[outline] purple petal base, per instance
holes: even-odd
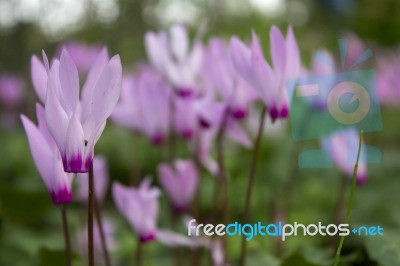
[[[59,205],[66,204],[71,202],[73,198],[72,197],[72,192],[65,187],[60,189],[56,192],[53,191],[50,193],[52,201],[54,204]]]
[[[273,107],[269,109],[269,114],[271,118],[272,122],[274,122],[278,119],[279,115],[278,109],[275,107]]]
[[[194,133],[193,134],[193,130],[187,129],[188,130],[184,130],[181,134],[182,137],[187,140],[191,139]]]
[[[188,207],[185,205],[173,205],[173,209],[175,213],[179,214],[186,213],[188,211]]]
[[[280,118],[284,119],[288,118],[289,114],[289,110],[287,106],[284,106],[284,108],[283,106],[280,114]]]
[[[80,155],[76,155],[78,156],[71,156],[71,158],[67,158],[63,155],[63,161],[64,171],[70,173],[86,173],[88,172],[93,159],[92,157],[88,157],[84,162]]]
[[[155,134],[155,135],[151,137],[151,143],[157,146],[159,146],[163,144],[165,139],[165,137],[163,135],[159,134]]]
[[[199,123],[202,128],[207,129],[211,127],[211,124],[205,119],[201,117],[199,117]]]
[[[177,88],[177,95],[182,98],[192,98],[194,95],[194,90],[192,88],[188,87],[179,87],[181,88]]]
[[[242,108],[235,108],[230,112],[233,117],[238,120],[241,120],[247,117],[247,113],[246,109]]]
[[[367,176],[363,175],[359,175],[358,177],[357,175],[356,183],[357,181],[357,185],[362,186],[366,184],[367,182]]]
[[[156,238],[154,233],[145,233],[147,234],[142,234],[139,236],[139,240],[141,243],[145,243],[153,241]]]

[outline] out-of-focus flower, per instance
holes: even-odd
[[[400,90],[398,89],[400,86],[400,80],[399,76],[400,70],[400,52],[395,52],[397,53],[392,52],[381,56],[378,60],[377,81],[379,100],[382,105],[392,107],[399,108],[400,98]]]
[[[219,95],[227,105],[230,115],[237,119],[242,119],[247,116],[248,106],[251,102],[257,99],[256,91],[236,73],[230,59],[228,51],[224,43],[221,39],[214,38],[210,42],[205,52],[205,56],[202,73],[204,78],[209,82],[205,82],[214,88],[213,89],[217,91]]]
[[[115,204],[121,214],[125,217],[136,232],[141,242],[145,242],[153,240],[156,238],[156,233],[157,229],[156,225],[158,216],[159,207],[158,198],[160,195],[159,189],[154,187],[150,187],[150,178],[146,177],[138,188],[130,187],[126,187],[118,183],[113,183],[112,192]]]
[[[356,164],[359,146],[359,135],[356,129],[352,129],[341,130],[334,133],[327,137],[321,138],[321,143],[324,151],[337,166],[350,178],[352,178],[355,164]],[[367,180],[366,152],[364,145],[362,145],[359,164],[358,163],[357,184],[364,184]]]
[[[260,95],[267,107],[272,121],[281,118],[287,118],[289,114],[289,99],[286,86],[286,80],[292,78],[297,78],[300,73],[301,64],[298,45],[291,27],[289,27],[287,35],[285,39],[280,31],[277,27],[273,26],[270,31],[271,57],[272,58],[273,68],[269,65],[264,56],[259,41],[258,37],[253,31],[252,38],[251,49],[242,43],[236,36],[232,38],[230,44],[230,53],[232,61],[238,74],[242,76],[250,85],[257,89]]]
[[[99,203],[103,202],[108,187],[109,179],[108,167],[107,162],[105,158],[101,156],[95,156],[93,160],[94,176],[95,177],[94,188],[96,199]],[[86,202],[88,198],[88,173],[78,173],[77,176],[78,189],[76,194],[76,198],[81,201]]]
[[[36,57],[32,57],[32,78],[35,89],[41,101],[45,101],[45,107],[46,119],[49,131],[53,137],[62,156],[65,172],[88,172],[93,159],[94,147],[105,127],[106,120],[111,114],[119,98],[122,75],[122,68],[119,56],[115,56],[109,60],[106,49],[103,49],[90,70],[80,98],[78,73],[74,63],[66,50],[62,52],[60,60],[54,59],[50,69],[46,56],[44,54],[44,66]]]
[[[12,108],[16,106],[21,102],[23,95],[23,86],[22,81],[17,77],[12,75],[8,75],[4,74],[6,75],[0,75],[0,100],[3,105],[9,108]]]
[[[54,204],[65,204],[72,201],[72,191],[71,187],[73,178],[73,174],[65,173],[63,168],[62,159],[56,145],[47,128],[44,111],[41,105],[37,104],[36,109],[38,122],[38,126],[35,126],[28,118],[21,114],[21,119],[27,135],[32,156],[37,169],[50,194]]]
[[[113,112],[112,117],[113,121],[119,124],[140,132],[148,136],[153,144],[162,144],[168,135],[170,120],[170,104],[171,90],[164,80],[155,70],[150,67],[142,67],[136,76],[128,76],[123,79],[121,95],[120,100]]]
[[[103,216],[102,218],[102,222],[105,240],[108,251],[114,251],[117,247],[117,243],[115,239],[115,224],[109,219]],[[104,257],[101,239],[100,228],[97,222],[93,223],[93,240],[95,256],[95,260],[100,264]],[[88,245],[87,240],[88,242],[87,234],[88,236],[88,229],[87,224],[79,229],[77,234],[78,250],[81,255],[85,256],[89,253],[87,251]]]
[[[102,47],[98,45],[88,45],[80,42],[74,41],[70,41],[60,45],[58,49],[58,54],[61,56],[63,49],[67,50],[69,54],[74,62],[77,68],[80,73],[87,73],[90,69],[92,65],[96,60],[98,55],[101,51]]]
[[[190,48],[188,33],[186,29],[183,25],[173,25],[168,32],[162,31],[157,33],[153,32],[146,33],[145,38],[145,45],[147,54],[149,59],[156,69],[162,73],[175,88],[178,94],[183,97],[190,97],[198,93],[197,83],[201,68],[203,56],[203,48],[201,43],[196,39]]]
[[[150,177],[146,177],[142,182],[138,188],[130,187],[126,187],[116,182],[113,185],[112,189],[114,201],[119,211],[128,221],[138,236],[140,242],[146,242],[156,240],[168,246],[179,246],[196,247],[200,244],[196,241],[168,230],[161,230],[157,228],[157,222],[159,207],[158,197],[160,196],[160,189],[150,186]]]
[[[191,161],[180,160],[176,160],[172,165],[161,163],[158,167],[158,174],[159,180],[166,193],[172,203],[174,209],[178,212],[184,212],[188,210],[189,205],[195,194],[197,190],[198,186],[198,173],[195,164]]]

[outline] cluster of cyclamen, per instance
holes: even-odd
[[[247,45],[234,36],[227,45],[222,39],[213,38],[205,47],[198,36],[191,45],[185,27],[176,24],[167,32],[147,33],[145,37],[146,48],[151,64],[141,65],[135,75],[123,75],[119,56],[109,57],[106,49],[98,49],[95,56],[91,53],[91,67],[81,63],[83,72],[87,72],[87,78],[80,92],[79,87],[78,61],[81,56],[70,56],[66,48],[50,63],[43,52],[43,62],[34,55],[31,61],[32,81],[40,102],[36,106],[38,125],[21,115],[35,164],[47,187],[55,204],[66,204],[72,200],[71,187],[74,173],[87,173],[92,166],[95,145],[103,131],[108,117],[118,124],[128,127],[147,136],[154,145],[161,145],[174,133],[189,141],[198,161],[213,174],[218,174],[219,166],[210,156],[212,144],[217,134],[223,129],[225,135],[243,146],[250,147],[251,142],[240,122],[248,116],[249,106],[257,100],[261,100],[272,121],[288,118],[290,96],[286,87],[286,79],[299,77],[302,68],[298,46],[291,27],[289,27],[286,38],[277,27],[272,27],[270,32],[271,66],[264,57],[258,36],[253,32],[251,43]],[[144,179],[139,188],[130,188],[114,182],[112,190],[116,206],[132,225],[141,241],[148,241],[156,238],[170,245],[200,245],[199,241],[192,241],[168,231],[157,229],[158,203],[159,189],[150,186],[150,177]],[[158,168],[160,182],[176,211],[184,212],[188,209],[198,187],[198,172],[196,164],[190,160],[177,160],[171,164],[161,163]],[[340,161],[341,155],[333,152],[333,156]]]

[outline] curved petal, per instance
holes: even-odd
[[[252,78],[251,68],[250,63],[251,53],[249,48],[236,37],[232,37],[230,41],[229,50],[229,54],[236,72],[244,78],[247,82],[251,82]]]
[[[186,205],[187,204],[192,200],[197,190],[198,186],[198,172],[195,165],[192,161],[184,160],[179,160],[175,161],[175,168],[179,175],[182,190],[181,193],[183,194]]]
[[[97,82],[93,94],[92,103],[92,114],[95,120],[96,125],[102,124],[111,114],[114,108],[118,101],[120,94],[121,88],[122,72],[122,68],[120,59],[121,58],[117,55],[112,58],[104,69]]]
[[[47,95],[46,103],[45,108],[46,121],[48,129],[56,143],[62,155],[65,155],[66,136],[69,120],[67,115],[63,109],[53,89],[49,88]]]
[[[300,53],[299,49],[293,30],[291,26],[289,26],[286,39],[286,61],[288,62],[286,65],[286,78],[296,78],[300,73],[301,64],[300,57]]]
[[[85,142],[83,129],[75,113],[74,113],[69,122],[67,131],[66,148],[66,154],[67,168],[64,164],[65,171],[70,172],[87,172],[87,170],[83,163],[84,158]]]
[[[56,145],[53,138],[48,130],[46,119],[45,112],[44,108],[39,104],[37,102],[36,107],[36,113],[38,121],[38,127],[41,133],[46,140],[49,146],[50,147],[54,148]]]
[[[61,55],[59,69],[59,76],[61,88],[63,99],[66,103],[66,107],[67,106],[71,112],[74,112],[78,103],[79,99],[79,78],[77,69],[73,61],[66,50],[63,50]]]
[[[281,32],[276,26],[272,26],[270,31],[271,49],[270,47],[272,60],[275,71],[281,75],[285,75],[286,54],[286,45],[285,40]]]
[[[171,27],[170,31],[170,35],[171,51],[178,61],[183,61],[186,57],[188,53],[189,45],[189,41],[188,34],[185,27],[182,25],[178,24]]]
[[[35,56],[35,55],[31,57],[31,77],[33,86],[38,97],[41,102],[44,103],[46,99],[47,81],[47,72],[44,66],[37,56]]]
[[[51,190],[51,178],[52,169],[51,171],[52,166],[51,162],[53,162],[53,155],[50,148],[41,133],[38,129],[28,118],[21,114],[21,119],[28,139],[29,145],[34,162],[37,169],[46,186],[49,191]]]
[[[93,92],[99,77],[107,64],[109,59],[107,48],[103,48],[98,55],[95,61],[92,65],[89,71],[85,84],[83,85],[81,94],[82,100],[82,121],[86,120],[91,111],[91,101],[93,96]]]
[[[92,133],[92,134],[87,141],[88,141],[86,146],[84,155],[86,167],[89,167],[94,155],[94,146],[97,142],[101,135],[106,125],[106,122],[101,123],[103,124],[98,125]]]
[[[151,32],[145,33],[145,44],[147,56],[154,67],[160,72],[164,73],[165,69],[165,65],[169,60],[168,42],[166,33],[164,32],[157,33]]]

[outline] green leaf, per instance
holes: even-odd
[[[39,249],[39,266],[48,266],[61,265],[65,265],[66,261],[65,251],[63,250],[52,250],[43,247]]]
[[[375,237],[366,237],[366,247],[369,254],[371,258],[377,261],[380,265],[385,266],[389,266],[400,265],[400,230],[385,230],[383,236]]]
[[[44,217],[45,213],[51,205],[51,200],[48,194],[43,192],[33,191],[28,191],[26,190],[8,186],[6,186],[0,183],[0,202],[1,212],[3,216],[14,221],[19,222],[28,222],[36,221]]]

